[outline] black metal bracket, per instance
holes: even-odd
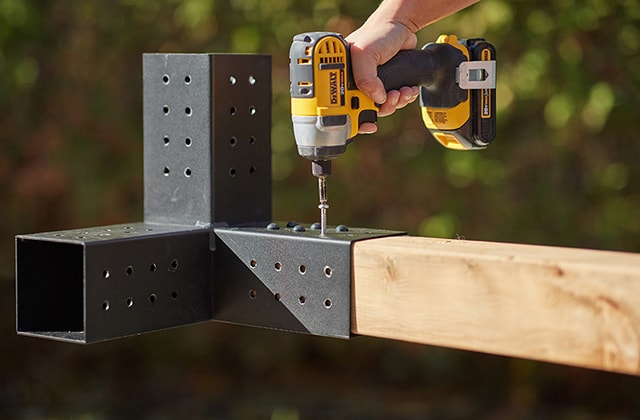
[[[349,229],[342,227],[328,231],[323,237],[319,230],[296,224],[272,223],[262,228],[244,228],[240,227],[216,228],[215,232],[219,245],[214,254],[216,280],[214,284],[214,319],[236,323],[334,337],[347,338],[351,336],[350,320],[351,314],[351,264],[352,244],[359,240],[401,234],[394,231],[356,228]]]
[[[16,242],[17,330],[19,334],[76,342],[87,343],[210,320],[212,311],[210,299],[213,255],[208,251],[209,233],[206,229],[172,225],[136,223],[130,224],[17,236]]]
[[[145,222],[190,225],[268,223],[271,219],[271,57],[262,55],[202,54],[144,54],[143,59],[144,186],[144,218]]]
[[[16,306],[18,334],[82,343],[88,343],[210,320],[215,320],[336,337],[350,337],[351,295],[351,244],[360,239],[401,234],[393,231],[339,228],[322,237],[315,228],[271,223],[271,58],[263,55],[204,54],[144,54],[143,59],[144,171],[144,221],[138,223],[16,236]]]

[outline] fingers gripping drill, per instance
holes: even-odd
[[[420,102],[423,121],[434,137],[445,147],[462,150],[482,149],[488,146],[494,138],[496,129],[495,116],[495,48],[489,43],[481,38],[459,41],[455,35],[441,35],[435,43],[429,43],[420,50],[402,50],[388,62],[378,68],[378,74],[388,92],[406,86],[421,86]],[[294,36],[290,51],[291,111],[295,138],[299,155],[312,161],[312,173],[318,180],[322,235],[326,235],[326,215],[327,209],[326,178],[331,172],[331,161],[342,154],[358,132],[358,127],[365,122],[376,122],[378,106],[356,87],[353,77],[348,44],[340,34],[328,32],[310,32]]]

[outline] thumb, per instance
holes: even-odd
[[[379,64],[373,57],[365,53],[355,45],[351,44],[351,57],[354,80],[358,88],[377,103],[381,104],[386,101],[386,91],[382,82],[377,75],[377,67]]]
[[[400,49],[403,50],[411,50],[416,48],[417,44],[417,36],[413,33],[411,33],[405,40],[402,45]]]

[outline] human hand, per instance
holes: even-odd
[[[368,20],[365,24],[345,38],[350,45],[350,51],[354,80],[359,89],[380,106],[378,113],[381,117],[390,115],[396,110],[404,107],[415,100],[418,96],[420,91],[418,86],[403,87],[398,90],[386,91],[382,82],[377,75],[377,67],[387,62],[399,51],[405,49],[415,49],[417,42],[417,36],[405,26],[392,21],[380,22],[373,20]],[[378,131],[375,123],[363,123],[359,128],[359,134],[369,134]]]

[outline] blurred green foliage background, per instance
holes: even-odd
[[[293,34],[314,30],[331,30],[347,34],[359,26],[376,7],[377,1],[325,0],[127,0],[70,2],[62,0],[0,0],[0,267],[1,307],[0,415],[5,418],[132,417],[247,418],[348,417],[633,418],[640,415],[640,380],[624,376],[366,338],[345,342],[216,324],[203,325],[86,347],[14,336],[13,237],[17,234],[142,220],[142,89],[141,56],[143,52],[209,52],[264,53],[273,55],[273,146],[274,218],[313,221],[317,218],[315,180],[309,175],[309,163],[296,156],[290,121],[288,87],[288,50]],[[492,147],[478,153],[447,151],[430,138],[420,119],[417,103],[379,122],[379,134],[359,138],[334,166],[334,175],[329,181],[330,223],[406,230],[420,235],[635,251],[640,251],[640,119],[640,0],[484,0],[419,32],[420,46],[443,33],[488,38],[498,50],[498,135]]]

